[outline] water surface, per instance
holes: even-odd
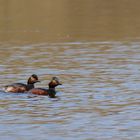
[[[10,140],[16,140],[20,139],[24,140],[29,139],[38,139],[42,140],[51,139],[71,139],[83,140],[96,139],[101,139],[105,140],[114,139],[139,139],[140,137],[139,131],[140,127],[140,93],[139,95],[140,86],[139,77],[140,73],[139,69],[140,51],[140,42],[69,42],[65,43],[53,43],[31,44],[20,46],[8,44],[1,44],[0,49],[2,55],[0,60],[1,64],[0,71],[0,85],[2,86],[8,83],[11,83],[16,81],[25,83],[27,78],[33,73],[38,74],[42,82],[36,85],[38,87],[46,87],[52,76],[58,76],[63,83],[63,86],[57,88],[58,94],[58,99],[50,99],[45,96],[36,96],[24,94],[8,94],[0,93],[0,139]]]
[[[13,82],[21,82],[26,83],[26,81],[31,74],[37,74],[42,82],[36,84],[36,87],[46,87],[52,76],[58,76],[64,85],[57,87],[57,99],[51,99],[45,96],[36,96],[25,94],[6,94],[0,91],[0,140],[32,140],[36,139],[43,140],[117,140],[140,140],[140,134],[139,132],[140,128],[140,75],[140,14],[140,0],[61,0],[25,0],[21,1],[17,0],[0,0],[0,87]]]

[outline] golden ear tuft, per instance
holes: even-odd
[[[56,80],[52,80],[52,83],[56,84]]]

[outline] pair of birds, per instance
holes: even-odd
[[[48,89],[42,88],[35,88],[34,85],[35,83],[40,82],[37,75],[35,74],[31,75],[28,79],[27,84],[19,83],[15,83],[8,85],[5,86],[4,89],[5,92],[18,93],[26,93],[24,92],[40,95],[47,95],[52,98],[55,98],[56,93],[55,88],[56,86],[61,85],[62,85],[57,77],[53,77],[49,83],[48,85],[49,87]]]

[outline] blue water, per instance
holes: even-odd
[[[15,82],[21,82],[25,83],[29,75],[36,73],[42,82],[37,84],[36,87],[47,87],[47,85],[52,76],[58,76],[64,85],[57,87],[57,94],[58,98],[54,99],[51,99],[46,96],[37,96],[26,94],[6,94],[0,91],[0,139],[3,140],[35,140],[33,139],[45,140],[49,139],[54,140],[109,140],[135,140],[140,139],[140,93],[139,95],[140,87],[140,42],[134,42],[128,41],[123,42],[118,41],[114,42],[110,41],[104,42],[79,42],[57,43],[26,44],[22,45],[11,43],[1,43],[0,46],[1,57],[0,64],[0,83],[1,87],[7,84]]]

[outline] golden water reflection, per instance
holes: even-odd
[[[101,0],[63,0],[59,1],[55,0],[54,1],[48,0],[36,1],[32,0],[28,1],[28,0],[21,1],[15,0],[12,1],[8,0],[0,0],[0,41],[28,41],[32,42],[49,41],[62,41],[67,40],[65,41],[88,40],[104,40],[109,39],[107,40],[134,38],[139,38],[140,34],[140,7],[139,9],[140,1],[138,0],[109,0],[105,1]]]

